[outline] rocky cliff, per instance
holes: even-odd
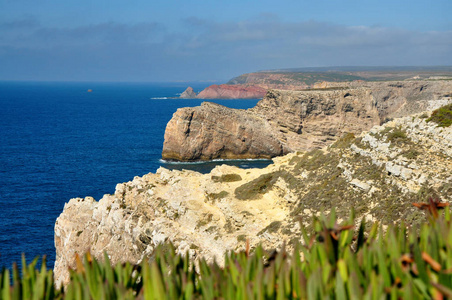
[[[371,82],[325,83],[325,88],[316,90],[296,91],[269,90],[264,98],[253,108],[246,111],[232,109],[211,104],[204,104],[199,107],[178,109],[168,124],[165,133],[165,139],[162,154],[163,159],[185,161],[221,158],[268,158],[294,151],[321,148],[332,143],[345,132],[359,133],[392,118],[404,116],[425,110],[441,99],[449,100],[452,95],[452,81],[406,81],[400,82],[392,81],[390,82]]]
[[[262,71],[243,74],[232,79],[225,84],[208,86],[201,94],[200,98],[204,99],[227,98],[231,99],[252,98],[261,98],[265,95],[265,91],[269,89],[296,90],[304,90],[314,88],[323,88],[330,85],[335,85],[348,86],[365,82],[386,81],[429,80],[452,80],[452,67],[334,67],[332,68],[308,68]]]
[[[249,111],[232,109],[213,103],[205,102],[199,107],[178,109],[167,126],[165,134],[164,148],[162,157],[167,160],[209,160],[217,158],[269,158],[290,152],[281,142],[282,135],[275,131],[275,136],[269,123],[260,115]]]
[[[221,85],[212,85],[208,87],[202,91],[197,95],[197,98],[202,99],[259,99],[263,97],[268,89],[259,86],[253,85],[231,85],[223,84]]]
[[[106,195],[97,202],[91,197],[70,199],[55,224],[55,244],[56,248],[55,279],[61,283],[68,282],[68,267],[75,268],[75,253],[83,254],[88,251],[101,260],[105,250],[113,263],[128,261],[135,263],[146,257],[152,257],[153,250],[158,244],[169,241],[174,243],[179,253],[188,253],[193,260],[201,256],[217,260],[221,265],[225,251],[244,249],[248,238],[251,248],[261,243],[268,248],[278,248],[286,241],[289,246],[300,239],[300,221],[309,228],[311,216],[336,209],[339,220],[348,217],[353,207],[358,218],[381,221],[383,225],[402,220],[413,226],[423,218],[422,212],[412,206],[411,202],[426,200],[427,196],[439,197],[445,201],[452,201],[452,127],[444,128],[437,127],[435,123],[426,121],[427,114],[419,114],[390,121],[359,135],[347,134],[327,148],[305,152],[296,152],[274,159],[274,163],[263,169],[241,169],[227,165],[217,166],[210,174],[202,174],[191,171],[170,171],[161,167],[155,174],[148,174],[126,183],[118,184],[113,195]],[[321,105],[313,100],[307,103],[301,114],[320,110],[312,104]],[[296,124],[286,123],[286,131],[297,132],[300,127]],[[352,102],[354,111],[368,104]],[[263,107],[271,110],[270,96]],[[342,105],[348,104],[348,100],[343,100]],[[282,121],[275,119],[275,124]]]
[[[193,99],[197,97],[197,96],[192,87],[188,87],[182,94],[181,92],[180,98],[189,99]]]

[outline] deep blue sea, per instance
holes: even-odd
[[[220,162],[193,164],[170,164],[160,161],[165,127],[178,107],[198,106],[203,100],[191,99],[168,99],[176,96],[186,88],[188,84],[166,83],[60,83],[38,82],[0,82],[0,267],[11,267],[13,261],[20,262],[22,252],[30,262],[37,255],[47,255],[47,266],[53,268],[55,258],[54,237],[54,222],[63,209],[64,203],[75,197],[93,196],[97,201],[105,194],[114,193],[115,184],[132,180],[134,176],[139,176],[155,171],[160,167],[194,169],[206,173]],[[250,108],[257,104],[257,100],[209,100],[232,108]],[[238,161],[229,163],[245,167],[265,167],[269,161]],[[191,84],[195,91],[201,91],[207,84]]]

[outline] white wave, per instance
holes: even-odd
[[[160,163],[169,164],[205,164],[223,162],[246,162],[265,161],[271,161],[271,159],[216,159],[204,161],[192,161],[188,162],[180,161],[169,161],[162,159],[159,160]]]
[[[168,97],[153,97],[149,98],[154,100],[155,99],[168,99]]]
[[[200,164],[204,164],[212,161],[195,161],[191,162],[175,161],[169,161],[162,159],[160,159],[159,162],[162,163],[166,164],[183,165],[187,164],[191,165]]]

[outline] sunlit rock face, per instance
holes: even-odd
[[[270,158],[288,153],[290,149],[286,148],[281,140],[282,134],[275,132],[267,120],[263,119],[261,115],[248,111],[231,109],[217,104],[205,102],[200,107],[178,109],[167,126],[165,133],[165,139],[163,147],[162,158],[168,160],[190,161],[197,160],[207,160],[219,158],[231,159],[242,158]]]
[[[202,91],[197,95],[197,98],[204,99],[259,99],[263,97],[266,93],[267,89],[259,86],[247,85],[231,85],[224,84],[220,85],[212,85],[208,87]]]

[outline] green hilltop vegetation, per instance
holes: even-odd
[[[310,85],[314,84],[318,82],[326,81],[331,82],[340,82],[358,80],[364,80],[364,78],[362,77],[345,73],[327,72],[272,72],[270,73],[260,72],[260,75],[264,75],[266,74],[271,75],[278,74],[282,76],[284,80],[276,79],[266,78],[265,81],[266,84],[303,84]],[[230,80],[227,84],[243,84],[248,83],[248,74],[244,74]]]
[[[202,257],[194,267],[188,256],[177,255],[171,243],[158,246],[152,259],[137,265],[127,263],[111,266],[107,254],[102,262],[97,261],[88,254],[82,258],[77,257],[77,268],[71,271],[71,281],[65,288],[56,289],[52,271],[45,267],[45,257],[39,269],[37,259],[27,266],[23,258],[21,272],[15,264],[11,271],[5,268],[0,274],[0,299],[7,299],[437,299],[452,298],[452,232],[451,213],[448,206],[441,215],[439,209],[445,208],[446,204],[430,198],[428,203],[412,203],[427,213],[427,220],[417,228],[399,224],[384,228],[377,223],[367,224],[362,220],[359,226],[352,214],[348,220],[339,225],[333,210],[328,217],[313,218],[314,230],[310,233],[302,229],[303,237],[291,255],[284,250],[270,252],[258,247],[253,250],[227,254],[223,268],[215,263],[209,264]]]
[[[431,117],[426,120],[428,122],[432,121],[438,124],[438,126],[443,127],[448,127],[452,125],[452,104],[451,104],[444,106],[432,112],[432,113]]]
[[[292,85],[301,84],[312,85],[318,82],[326,81],[329,82],[344,82],[357,80],[370,81],[389,81],[414,79],[433,80],[441,79],[442,80],[452,80],[452,66],[398,67],[323,67],[280,69],[259,71],[253,73],[243,74],[230,80],[227,84],[257,84],[261,83],[270,84],[288,84]],[[275,75],[281,75],[276,80]]]
[[[315,67],[293,68],[266,70],[260,72],[375,72],[373,73],[382,72],[391,72],[395,73],[408,72],[418,73],[420,72],[436,74],[448,73],[452,73],[452,66],[333,66],[329,67]]]

